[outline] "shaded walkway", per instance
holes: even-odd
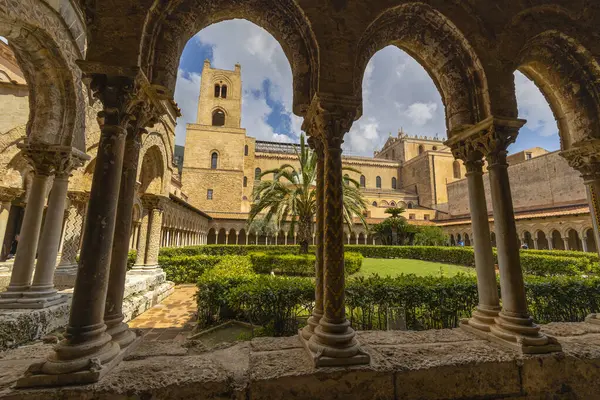
[[[156,305],[128,323],[131,328],[141,329],[145,334],[145,340],[174,340],[183,342],[195,325],[197,308],[196,301],[194,296],[197,289],[195,285],[181,285],[175,287],[174,293],[168,297],[161,303]]]

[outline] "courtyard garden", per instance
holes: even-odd
[[[230,320],[242,321],[260,327],[260,334],[276,336],[293,335],[304,325],[312,310],[314,299],[314,247],[310,246],[308,255],[300,255],[298,246],[260,246],[207,245],[161,250],[160,263],[167,274],[167,278],[177,283],[193,283],[197,284],[198,324],[199,329],[209,328]],[[466,247],[401,246],[345,246],[346,292],[347,316],[355,329],[384,330],[393,328],[400,316],[402,328],[417,330],[457,327],[461,318],[468,317],[478,302],[473,248]],[[590,313],[600,311],[600,282],[597,254],[577,252],[522,250],[521,257],[530,312],[536,322],[581,321]]]

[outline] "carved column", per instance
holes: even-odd
[[[370,363],[370,357],[362,351],[355,337],[355,333],[345,315],[344,233],[342,208],[343,202],[342,150],[343,136],[350,129],[359,104],[352,99],[339,99],[328,95],[314,96],[307,118],[311,126],[311,133],[323,138],[324,172],[324,273],[323,315],[308,342],[308,348],[312,355],[315,366],[350,365]]]
[[[89,198],[89,193],[83,192],[70,192],[67,194],[70,204],[67,210],[67,215],[65,225],[65,232],[63,238],[63,246],[60,261],[55,274],[75,274],[77,267],[77,263],[76,259],[80,244],[86,205]]]
[[[483,123],[482,133],[474,139],[476,148],[485,154],[488,165],[497,247],[502,299],[502,309],[494,324],[490,328],[494,338],[500,342],[524,353],[544,353],[556,351],[560,351],[561,347],[555,339],[540,332],[540,328],[534,323],[528,312],[523,277],[520,262],[519,246],[513,207],[506,156],[508,147],[516,138],[519,128],[526,122],[523,120],[496,118],[490,118]]]
[[[301,335],[305,340],[309,340],[318,324],[323,314],[323,275],[324,221],[324,164],[323,143],[320,138],[310,137],[308,140],[309,146],[315,151],[317,158],[316,185],[316,234],[312,237],[316,239],[315,283],[315,304],[310,318],[308,319],[306,327],[302,330]]]
[[[470,211],[473,233],[472,233],[475,258],[479,303],[471,318],[460,321],[462,326],[467,330],[474,329],[489,332],[500,310],[493,254],[490,238],[490,233],[483,177],[483,155],[480,150],[475,149],[473,144],[468,140],[459,141],[451,139],[445,143],[451,147],[455,158],[462,160],[467,170],[466,175],[467,179]]]
[[[48,179],[54,172],[54,165],[52,161],[54,152],[50,151],[48,145],[29,144],[21,146],[23,156],[29,160],[34,170],[34,176],[27,202],[16,255],[9,285],[5,292],[0,293],[0,308],[21,308],[18,302],[29,289],[31,282],[41,228]]]
[[[54,286],[53,281],[64,218],[64,213],[67,194],[69,177],[73,169],[80,167],[90,157],[72,147],[62,147],[54,149],[54,168],[55,172],[53,184],[49,197],[46,215],[38,250],[38,257],[33,282],[28,292],[24,293],[24,301],[27,307],[38,308],[44,308],[67,300],[67,296],[58,293]]]
[[[122,166],[119,193],[119,201],[117,206],[114,239],[112,251],[108,287],[105,305],[104,319],[107,329],[107,333],[111,335],[113,341],[119,344],[120,349],[126,348],[135,340],[136,336],[123,321],[122,306],[126,279],[129,244],[133,215],[133,209],[135,198],[137,173],[142,134],[144,133],[141,126],[129,126],[125,142],[124,160]],[[145,120],[142,110],[140,115],[136,115],[136,121]]]
[[[54,351],[43,363],[30,367],[29,374],[18,381],[17,386],[40,386],[90,383],[98,380],[120,361],[125,354],[107,332],[104,321],[105,303],[107,292],[125,145],[126,129],[137,107],[145,104],[147,95],[155,92],[138,69],[115,69],[94,63],[81,62],[82,69],[91,76],[91,88],[95,96],[100,99],[104,107],[99,116],[101,132],[84,231],[84,239],[80,256],[69,321],[64,340],[55,347]],[[130,75],[122,77],[123,72]]]
[[[144,208],[148,210],[149,219],[148,230],[148,238],[145,258],[143,267],[136,265],[133,270],[138,271],[155,271],[158,267],[158,257],[160,246],[160,233],[162,225],[163,210],[168,199],[160,196],[147,194],[142,197]]]
[[[570,166],[580,172],[587,189],[588,200],[596,244],[597,251],[600,253],[600,169],[600,139],[589,139],[573,144],[570,149],[562,151],[561,154],[568,162]],[[593,313],[586,318],[586,322],[600,324],[600,314]],[[584,236],[581,241],[586,241]],[[564,249],[569,249],[566,245]]]

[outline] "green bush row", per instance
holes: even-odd
[[[521,255],[526,254],[544,255],[553,256],[567,257],[578,258],[585,258],[592,262],[599,262],[600,259],[597,253],[593,252],[589,252],[566,250],[543,250],[525,249],[521,249]]]
[[[160,251],[160,255],[166,257],[189,255],[213,255],[217,256],[230,255],[247,255],[252,252],[274,252],[282,254],[299,254],[299,246],[295,245],[217,245],[201,245],[199,246],[194,246],[175,248],[162,248]],[[315,246],[311,246],[309,252],[314,253]]]
[[[456,327],[461,318],[470,316],[478,300],[475,277],[460,275],[449,277],[438,276],[420,277],[409,275],[383,278],[375,275],[367,278],[356,278],[348,281],[346,288],[347,317],[355,329],[383,330],[388,328],[388,320],[403,319],[408,330],[436,329]],[[314,283],[311,279],[279,277],[252,274],[248,265],[244,274],[233,277],[229,272],[222,272],[220,278],[201,278],[198,285],[199,326],[207,326],[228,318],[239,318],[267,328],[268,332],[277,336],[294,334],[301,325],[299,316],[309,316],[314,298]],[[566,321],[570,322],[583,321],[586,315],[600,310],[600,278],[562,277],[526,277],[526,293],[531,315],[539,323]]]
[[[315,264],[316,258],[314,254],[303,255],[287,254],[283,254],[271,252],[252,252],[248,255],[251,262],[253,269],[256,273],[261,273],[266,274],[273,272],[278,275],[295,276],[314,276],[315,272]],[[363,256],[359,253],[355,252],[348,252],[344,254],[345,266],[345,270],[347,275],[353,274],[359,271],[362,265]]]
[[[159,265],[162,267],[166,274],[166,279],[177,284],[188,283],[196,283],[199,277],[222,261],[223,257],[207,255],[183,255],[167,257],[161,254],[159,257]]]

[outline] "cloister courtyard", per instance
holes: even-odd
[[[596,399],[600,394],[600,5],[592,0],[405,1],[313,0],[0,0],[0,323],[0,399]],[[287,87],[263,80],[259,89],[242,87],[242,65],[234,60],[226,69],[217,68],[216,46],[194,42],[197,33],[218,23],[243,19],[268,33],[273,41],[236,39],[263,60],[263,69],[282,61],[289,76]],[[429,88],[419,82],[410,105],[390,99],[390,92],[363,85],[374,75],[369,61],[389,46],[402,51],[423,69]],[[539,119],[521,112],[516,83],[521,75],[537,87],[556,124],[556,146],[551,152],[537,147],[508,154]],[[411,119],[414,129],[422,129],[438,112],[442,131],[409,135],[403,129],[377,137],[386,117]],[[189,42],[203,50],[205,61],[182,62]],[[176,103],[177,92],[187,90],[199,104]],[[382,98],[378,115],[367,115],[373,94]],[[430,88],[439,97],[439,105],[421,99]],[[402,73],[400,66],[382,81],[386,87]],[[268,96],[286,93],[288,99],[278,103]],[[177,84],[188,79],[198,82],[194,89]],[[282,129],[298,131],[294,138],[280,134]],[[241,118],[251,108],[259,118]]]

